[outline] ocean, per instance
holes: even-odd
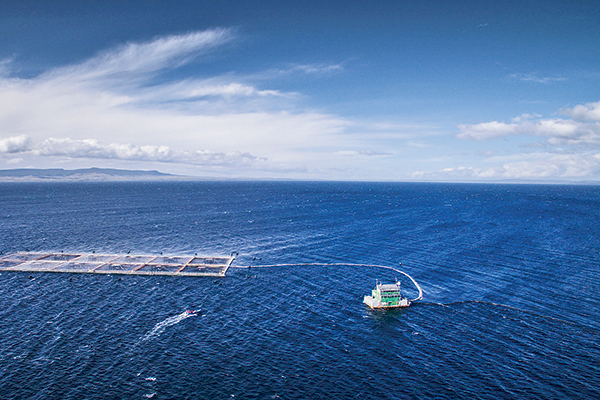
[[[0,399],[583,399],[600,398],[600,186],[477,184],[302,182],[123,182],[119,183],[0,183],[0,250],[4,254],[20,251],[209,255],[239,254],[233,265],[252,268],[231,268],[224,278],[29,273],[0,270]],[[399,279],[406,294],[413,297],[417,289],[394,271],[358,265],[373,264],[399,268],[412,276],[423,288],[425,298],[402,310],[371,310],[361,302],[378,280],[391,283]],[[198,315],[185,314],[187,309],[202,309]]]

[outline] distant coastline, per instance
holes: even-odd
[[[85,169],[66,170],[64,169],[18,169],[0,170],[0,182],[92,182],[115,181],[152,181],[175,180],[188,180],[193,178],[184,176],[168,174],[153,170],[148,171],[98,168],[87,168]]]

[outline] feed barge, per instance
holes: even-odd
[[[363,302],[372,309],[385,309],[407,307],[413,302],[423,299],[423,292],[419,284],[409,275],[404,272],[391,267],[382,267],[385,268],[390,269],[402,274],[409,278],[418,290],[418,296],[414,299],[408,299],[407,297],[403,297],[400,288],[401,284],[397,280],[395,284],[382,284],[376,281],[376,287],[372,291],[371,296],[364,296]]]
[[[363,302],[373,309],[380,308],[386,309],[391,308],[407,307],[410,306],[411,302],[408,298],[402,296],[400,289],[400,283],[398,282],[395,284],[385,284],[377,283],[375,289],[372,290],[371,296],[364,296]]]

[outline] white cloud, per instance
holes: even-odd
[[[520,148],[547,149],[556,153],[521,153],[500,157],[496,156],[486,159],[487,164],[501,164],[491,168],[482,168],[462,167],[445,169],[434,173],[418,172],[417,176],[434,176],[454,179],[461,178],[491,179],[534,178],[578,178],[597,175],[600,171],[600,156],[597,151],[600,147],[600,121],[600,102],[561,110],[560,112],[573,118],[544,118],[536,114],[523,114],[515,118],[509,123],[495,121],[478,124],[458,126],[460,132],[456,137],[460,139],[475,140],[487,140],[514,135],[541,137],[547,139],[545,144],[539,142],[520,144]]]
[[[340,64],[334,64],[320,63],[318,64],[294,64],[290,65],[286,68],[280,69],[273,69],[256,76],[258,78],[270,78],[278,76],[283,76],[301,73],[301,74],[312,75],[327,75],[344,71],[344,67]]]
[[[78,140],[67,138],[50,138],[45,140],[37,146],[32,146],[31,140],[25,136],[15,138],[8,138],[12,140],[0,141],[0,152],[15,153],[30,153],[38,156],[53,157],[80,158],[107,159],[133,161],[145,161],[167,163],[178,163],[194,165],[220,166],[247,165],[257,161],[267,161],[248,153],[236,152],[223,153],[205,150],[175,151],[167,146],[138,146],[126,143],[117,143],[103,144],[94,139]],[[13,147],[2,147],[7,143]]]
[[[496,121],[489,122],[471,125],[460,124],[458,127],[461,132],[456,138],[470,140],[486,140],[517,134],[519,126],[518,124],[508,124]]]
[[[538,114],[534,114],[524,113],[519,116],[513,118],[512,121],[514,123],[520,123],[524,121],[526,121],[542,117],[542,115]]]
[[[582,178],[597,174],[600,170],[600,153],[596,154],[574,154],[560,155],[552,154],[522,155],[525,160],[506,163],[498,167],[484,168],[464,167],[447,168],[434,172],[420,171],[412,174],[413,178],[435,180],[470,180],[493,179],[543,179],[547,178],[570,179]]]
[[[600,147],[600,122],[587,122],[571,119],[544,119],[537,115],[524,114],[513,119],[514,122],[509,124],[502,122],[495,121],[471,125],[463,124],[458,126],[460,133],[455,137],[466,140],[487,140],[514,135],[535,136],[547,138],[547,143],[556,146],[561,145],[576,146],[590,148]],[[564,111],[579,116],[584,116],[590,121],[596,113],[600,113],[600,103],[587,104],[583,109],[577,107]]]
[[[457,139],[482,141],[511,136],[540,137],[545,139],[545,144],[538,141],[518,144],[520,148],[539,149],[547,150],[547,152],[512,153],[508,151],[503,153],[477,152],[480,156],[485,157],[485,164],[497,165],[493,167],[472,167],[466,166],[447,168],[434,172],[418,171],[412,176],[427,179],[541,179],[547,178],[570,179],[597,176],[600,171],[600,123],[595,121],[600,120],[600,102],[562,110],[558,112],[573,118],[544,118],[538,114],[522,114],[512,119],[511,123],[494,121],[477,124],[462,124],[457,126],[461,133],[456,135]]]
[[[7,160],[6,161],[7,164],[9,165],[22,163],[24,160],[23,158],[15,157],[14,157]]]
[[[576,105],[575,107],[562,109],[559,111],[563,114],[580,121],[600,121],[600,101],[593,103],[588,103],[584,105]]]
[[[319,74],[337,72],[344,70],[342,66],[338,64],[306,64],[304,65],[297,65],[289,69],[289,71],[293,72],[297,71],[302,72],[308,74]]]
[[[31,139],[25,135],[20,135],[22,136],[10,137],[4,139],[0,139],[0,153],[18,153],[30,150],[31,146]]]
[[[178,64],[184,63],[194,55],[234,39],[231,30],[225,29],[214,29],[200,32],[194,32],[182,35],[175,35],[160,37],[145,43],[129,43],[114,50],[104,52],[80,64],[55,69],[44,75],[46,79],[67,78],[71,80],[94,80],[112,78],[122,79],[126,76],[134,79],[141,74],[148,74]]]
[[[225,79],[210,78],[210,79],[199,80],[187,79],[172,83],[142,88],[138,91],[137,101],[143,101],[151,103],[161,103],[177,101],[200,100],[203,98],[210,98],[211,103],[215,103],[221,100],[227,100],[227,106],[231,108],[231,100],[238,98],[247,103],[248,98],[256,97],[260,98],[269,97],[286,97],[287,95],[276,90],[261,90],[251,85],[238,82],[232,82]]]

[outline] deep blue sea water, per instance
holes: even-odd
[[[314,263],[310,266],[231,269],[226,278],[199,278],[0,272],[0,399],[443,399],[526,399],[600,398],[600,186],[376,183],[197,182],[193,183],[104,183],[0,184],[0,250],[5,254],[16,250],[152,254],[223,255],[239,251],[238,266],[292,263]],[[425,299],[404,310],[371,311],[361,301],[378,279],[393,282],[398,276],[392,271],[368,267],[321,265],[329,263],[399,265],[422,285]],[[186,316],[185,309],[203,309],[199,316]],[[409,295],[417,292],[403,281]]]

